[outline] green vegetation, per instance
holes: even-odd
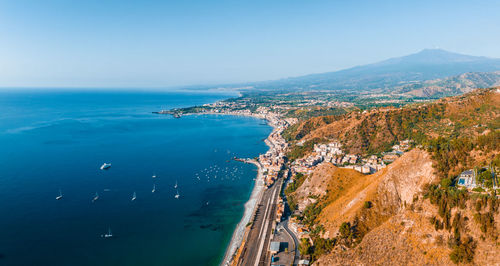
[[[363,205],[364,208],[366,209],[370,209],[373,205],[374,204],[370,201],[365,201]]]
[[[321,256],[328,253],[335,247],[337,239],[326,239],[319,237],[317,237],[313,239],[314,244],[312,248],[312,259],[315,260]]]
[[[452,184],[452,180],[449,178],[443,178],[441,181],[441,187],[445,189],[449,188]]]
[[[284,192],[286,197],[287,198],[289,207],[291,212],[294,212],[298,207],[296,199],[291,195],[294,192],[300,187],[305,180],[307,176],[306,176],[301,173],[297,173],[294,178],[294,182],[288,184]]]
[[[285,195],[287,196],[296,191],[302,184],[305,180],[307,176],[306,176],[301,173],[296,173],[294,180],[294,182],[288,183],[288,184],[285,190]]]
[[[325,142],[321,140],[316,138],[311,140],[307,141],[302,145],[294,145],[291,150],[287,155],[287,158],[291,161],[293,161],[304,156],[306,153],[314,151],[313,150],[314,144]]]
[[[296,210],[298,209],[298,205],[296,200],[292,195],[288,195],[287,197],[288,201],[288,205],[290,209],[290,213],[291,211],[292,213]]]
[[[302,238],[300,241],[299,246],[299,250],[300,254],[305,255],[311,254],[312,248],[312,246],[310,242],[307,238]]]
[[[350,222],[343,222],[340,227],[339,230],[339,235],[340,241],[344,244],[349,247],[351,247],[356,244],[356,241],[358,237],[358,234],[356,226],[351,224]]]
[[[299,245],[299,251],[301,255],[310,255],[313,262],[323,255],[328,253],[334,248],[337,243],[337,238],[331,239],[325,239],[317,236],[313,236],[312,238],[314,245],[312,245],[308,239],[304,238],[301,239]]]
[[[331,116],[345,114],[346,110],[342,108],[326,108],[314,107],[316,108],[300,109],[294,109],[287,112],[285,116],[286,117],[296,118],[300,120],[305,120],[309,119],[313,117],[326,116]]]
[[[477,184],[482,184],[486,187],[491,189],[493,186],[493,178],[496,176],[488,169],[476,169],[477,173],[476,180]]]
[[[441,184],[441,188],[437,185],[429,185],[424,196],[429,199],[431,203],[438,206],[438,213],[442,220],[437,217],[431,217],[430,223],[434,225],[436,231],[444,229],[453,232],[453,236],[449,241],[449,247],[453,250],[450,254],[450,259],[455,263],[466,263],[472,261],[474,254],[476,243],[472,237],[468,236],[461,238],[461,233],[467,233],[466,224],[469,219],[458,210],[465,209],[468,201],[475,200],[473,205],[475,209],[474,220],[479,226],[482,232],[497,241],[498,237],[495,226],[494,215],[499,209],[500,202],[497,198],[495,192],[490,195],[476,194],[470,196],[466,190],[460,190],[451,186],[445,186],[449,181],[444,181],[445,185]],[[451,221],[451,212],[453,208],[458,208],[453,219]],[[482,213],[481,212],[489,207],[488,212]]]
[[[451,240],[449,244],[450,248],[452,248],[452,251],[449,256],[452,261],[456,264],[461,263],[468,263],[472,262],[474,256],[476,245],[476,243],[471,236],[464,239],[460,239],[460,237],[458,234],[458,239],[455,237]]]
[[[472,189],[472,191],[477,192],[485,192],[485,190],[481,187],[476,187]]]
[[[315,226],[315,221],[317,217],[325,206],[325,205],[321,200],[309,205],[305,208],[305,209],[301,217],[302,222],[307,225],[311,227]]]

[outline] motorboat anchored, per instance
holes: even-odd
[[[111,163],[105,163],[99,168],[102,170],[106,170],[110,168],[111,167]]]
[[[61,190],[59,190],[59,194],[56,198],[56,200],[58,200],[62,199],[63,196]]]
[[[96,192],[94,197],[92,201],[93,202],[97,201],[99,198],[98,192]]]

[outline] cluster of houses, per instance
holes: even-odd
[[[259,156],[259,162],[261,166],[264,177],[264,181],[267,187],[271,185],[278,179],[278,175],[281,169],[282,170],[285,163],[285,155],[288,144],[282,136],[281,134],[283,131],[290,123],[285,120],[279,119],[279,116],[273,113],[267,113],[265,119],[275,128],[273,131],[265,141],[270,148],[266,153]]]
[[[319,164],[325,162],[330,162],[337,166],[352,169],[365,174],[372,174],[386,167],[386,163],[392,162],[401,156],[406,151],[410,149],[411,140],[404,140],[393,146],[391,151],[382,154],[382,157],[372,155],[366,158],[362,158],[358,155],[354,154],[345,154],[342,150],[342,144],[338,142],[333,142],[325,144],[315,144],[313,148],[313,153],[303,158],[295,160],[292,165],[292,169],[296,172],[307,174],[312,173],[315,167]]]
[[[279,197],[278,202],[276,206],[276,219],[275,217],[276,223],[282,222],[281,221],[281,220],[284,214],[285,208],[285,206],[282,197]]]
[[[399,142],[400,143],[393,146],[392,145],[392,150],[388,152],[385,152],[382,154],[383,158],[382,156],[383,161],[388,162],[392,162],[398,158],[403,154],[410,149],[410,146],[412,142],[412,140],[404,140]]]
[[[376,172],[386,167],[386,165],[383,160],[382,158],[376,156],[376,155],[372,155],[367,158],[362,158],[361,160],[361,164],[357,164],[345,165],[344,168],[347,168],[355,170],[364,174],[371,174]]]
[[[353,154],[344,154],[341,148],[342,144],[338,142],[332,142],[327,144],[315,144],[313,148],[314,152],[310,155],[304,158],[298,159],[292,163],[292,169],[296,172],[307,174],[312,173],[315,167],[319,164],[325,162],[333,163],[335,165],[353,169],[363,173],[372,173],[386,166],[383,162],[371,159],[367,160],[361,159],[360,156]],[[359,163],[364,162],[365,164],[359,166]]]

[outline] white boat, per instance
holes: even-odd
[[[176,184],[175,182],[174,188],[176,188],[177,190],[178,184],[176,179]]]
[[[99,198],[99,196],[97,192],[96,192],[94,197],[92,201],[93,202],[97,201]]]
[[[174,196],[177,200],[180,196],[180,195],[177,189],[177,194]]]
[[[63,196],[61,190],[59,190],[59,194],[56,198],[56,200],[58,200],[62,199]]]
[[[104,238],[109,238],[113,237],[112,233],[110,228],[108,228],[108,232],[106,234],[102,235],[100,236]]]
[[[133,195],[132,199],[131,200],[131,201],[135,201],[136,199],[136,192],[134,192]]]
[[[152,178],[155,178],[158,177],[154,174],[153,173]]]
[[[156,189],[155,184],[153,186],[152,193],[154,193]]]
[[[111,163],[105,163],[99,168],[102,170],[106,170],[110,168],[111,167]]]

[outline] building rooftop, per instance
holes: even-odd
[[[280,248],[280,244],[282,243],[273,241],[272,243],[271,241],[270,247],[270,251],[272,251],[279,252]]]
[[[473,174],[473,170],[471,169],[472,170],[467,170],[461,173],[461,175],[472,175]]]

